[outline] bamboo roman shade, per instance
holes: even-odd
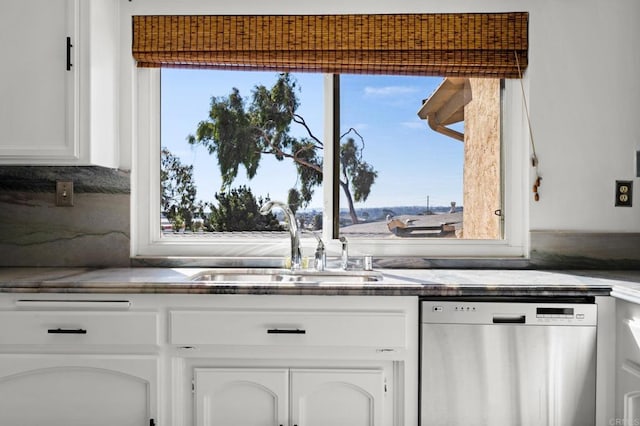
[[[133,16],[133,55],[139,67],[169,67],[304,72],[483,77],[519,77],[518,65],[523,72],[527,65],[528,33],[528,12],[510,13],[448,14],[335,15],[203,16]]]

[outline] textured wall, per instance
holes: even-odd
[[[128,266],[130,249],[130,222],[129,218],[130,188],[130,174],[114,170],[95,167],[0,167],[0,266]],[[55,202],[56,180],[69,180],[74,182],[74,207],[56,207]]]
[[[463,238],[468,239],[500,239],[500,219],[494,212],[501,208],[500,171],[500,81],[495,79],[469,79],[472,100],[465,106],[464,153],[464,185]]]

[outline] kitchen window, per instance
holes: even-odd
[[[448,223],[446,231],[454,238],[431,238],[431,229],[412,226],[420,216],[438,212],[428,210],[442,207],[443,203],[419,186],[415,191],[422,199],[415,203],[425,209],[413,215],[395,211],[389,206],[380,205],[354,212],[347,201],[337,196],[342,192],[339,181],[323,179],[323,185],[315,187],[318,210],[307,216],[312,222],[314,213],[322,216],[322,237],[332,249],[338,236],[348,236],[352,253],[379,255],[422,256],[515,256],[523,254],[524,202],[520,186],[524,178],[519,166],[527,148],[522,146],[523,134],[520,84],[517,80],[483,79],[479,81],[495,81],[493,90],[498,92],[498,109],[502,125],[497,159],[493,160],[499,176],[492,182],[498,185],[499,206],[491,211],[492,219],[497,225],[489,236],[462,238],[465,232]],[[161,232],[160,225],[162,191],[153,191],[159,186],[160,162],[146,159],[161,158],[161,141],[167,136],[161,126],[170,118],[159,119],[168,89],[163,85],[174,70],[160,71],[156,68],[138,68],[137,72],[138,102],[138,135],[135,189],[136,206],[140,207],[134,216],[134,255],[238,256],[279,256],[287,254],[288,243],[286,233],[275,239],[251,233],[233,234],[222,232],[215,238],[186,238],[183,233]],[[396,141],[369,145],[357,127],[357,107],[350,107],[349,96],[344,96],[370,79],[427,79],[431,77],[387,76],[385,69],[382,76],[331,73],[301,74],[305,78],[315,78],[320,88],[314,96],[323,100],[320,136],[324,140],[351,140],[356,150],[366,146],[363,157],[365,165],[370,167],[369,178],[376,177],[375,163],[366,163],[366,150],[401,149]],[[340,177],[340,143],[324,145],[323,175]],[[435,79],[440,93],[447,92],[448,83],[455,84],[462,97],[478,79],[464,77],[465,73],[473,74],[462,67],[455,72],[464,76]],[[422,125],[427,145],[427,124],[432,128],[439,124],[427,118],[433,111],[427,99],[426,103],[417,102],[415,107],[423,121],[416,116],[405,123],[408,127]],[[386,230],[353,232],[353,226],[379,221]],[[455,134],[465,134],[465,129],[456,123],[445,127]],[[350,217],[351,233],[342,225],[346,211]],[[439,91],[429,92],[423,89],[422,97],[434,98]],[[467,207],[461,193],[456,207]],[[400,184],[412,186],[410,173]],[[277,198],[272,194],[260,193],[255,196]],[[369,94],[375,96],[375,86],[371,85]],[[395,228],[390,225],[394,220],[401,221]],[[187,67],[199,68],[197,61]],[[401,88],[402,83],[387,86]],[[416,155],[406,151],[408,158]],[[216,166],[211,156],[212,170]],[[185,70],[176,73],[188,73],[193,71]],[[226,71],[207,71],[213,74]],[[283,190],[274,186],[274,192]],[[139,65],[144,59],[138,56]],[[450,205],[451,210],[455,211],[456,206]],[[309,248],[315,244],[310,239]]]

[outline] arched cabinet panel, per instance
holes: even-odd
[[[382,417],[384,390],[384,375],[382,369],[336,369],[314,368],[305,369],[291,368],[194,368],[195,415],[197,426],[223,426],[232,425],[255,426],[375,426],[382,425]]]
[[[288,404],[288,369],[232,368],[196,368],[194,372],[195,389],[196,421],[197,426],[239,425],[248,426],[278,426],[287,424]]]
[[[23,358],[2,357],[0,365],[0,424],[10,426],[87,426],[137,426],[148,425],[155,409],[152,396],[155,388],[156,361],[152,359],[109,359],[73,357],[29,356]]]
[[[325,369],[293,369],[291,373],[292,403],[292,424],[308,426],[323,426],[327,425],[342,426],[372,426],[381,425],[384,389],[384,378],[382,370],[368,369],[329,370]]]

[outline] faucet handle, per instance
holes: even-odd
[[[317,246],[315,252],[314,258],[315,262],[314,268],[315,266],[316,271],[324,271],[326,266],[326,253],[324,244],[319,236],[315,232],[311,232],[314,237],[316,238],[317,242]]]
[[[342,236],[338,238],[340,239],[338,240],[342,243],[341,260],[341,266],[343,270],[347,270],[348,268],[348,246],[346,237]]]

